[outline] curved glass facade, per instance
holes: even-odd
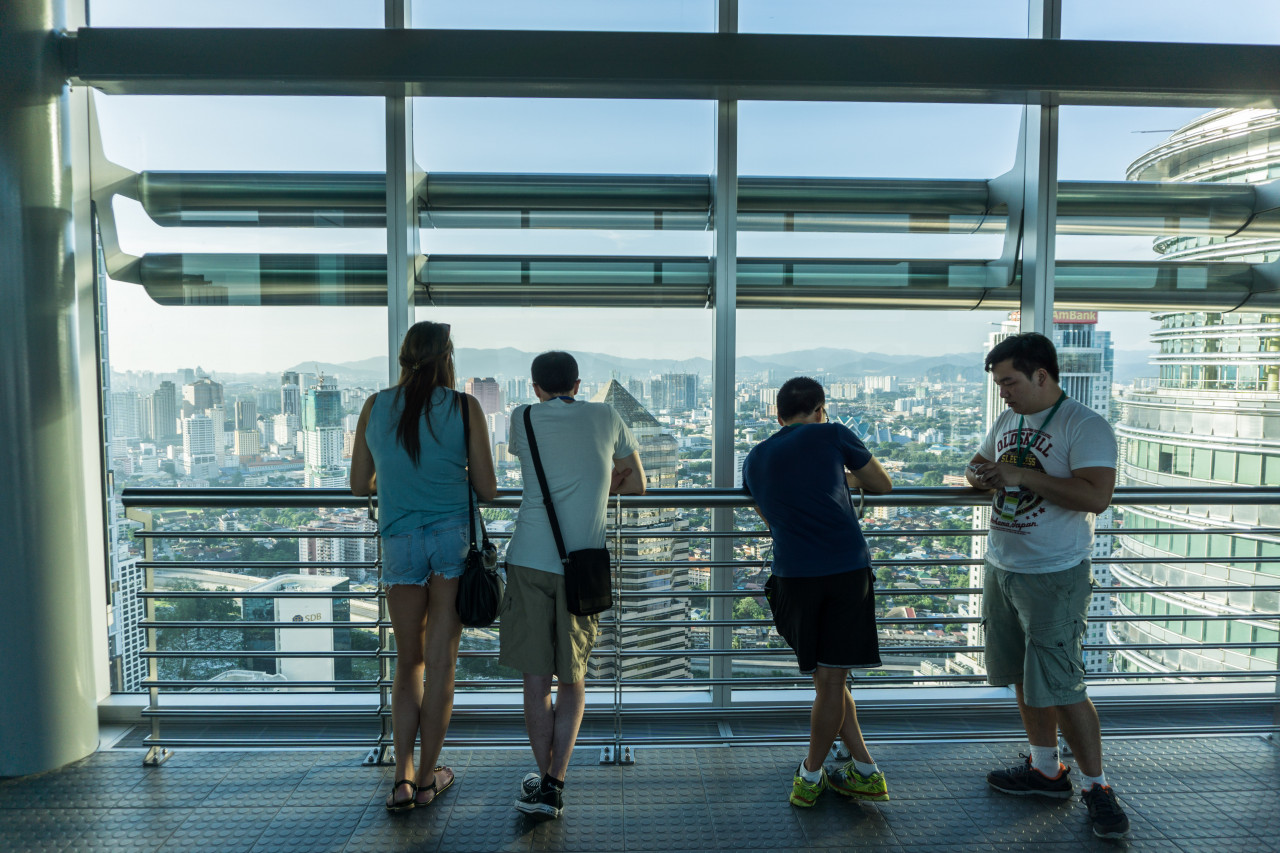
[[[1166,312],[1155,315],[1158,377],[1150,387],[1131,389],[1122,395],[1120,483],[1161,488],[1280,485],[1280,314],[1256,312]],[[1280,528],[1280,506],[1194,506],[1167,504],[1124,508],[1120,522],[1131,532],[1117,537],[1118,557],[1131,559],[1112,567],[1117,583],[1240,588],[1221,591],[1178,591],[1119,594],[1113,611],[1119,617],[1159,616],[1160,620],[1111,622],[1110,640],[1130,644],[1164,643],[1192,647],[1119,650],[1115,660],[1117,671],[1243,672],[1276,668],[1276,649],[1202,648],[1194,645],[1277,642],[1275,624],[1238,617],[1277,610],[1278,593],[1250,588],[1279,582],[1280,537],[1273,534],[1218,532],[1222,528]],[[1273,110],[1218,110],[1188,124],[1133,163],[1127,172],[1130,181],[1257,183],[1261,194],[1280,172],[1280,112]],[[1280,258],[1280,239],[1172,235],[1155,239],[1156,251],[1173,260],[1270,262]]]

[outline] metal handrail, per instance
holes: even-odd
[[[147,570],[148,588],[140,593],[150,609],[158,598],[376,600],[381,615],[370,621],[317,620],[313,622],[155,619],[153,612],[138,623],[151,639],[144,657],[153,668],[144,685],[153,699],[145,715],[152,721],[151,751],[181,743],[193,744],[199,739],[163,736],[162,719],[222,718],[246,713],[243,708],[160,706],[160,690],[219,690],[247,693],[250,699],[280,688],[377,693],[377,705],[362,710],[342,709],[340,716],[361,720],[373,714],[380,722],[382,734],[372,738],[373,748],[382,756],[390,745],[390,665],[396,654],[389,646],[389,620],[378,590],[217,591],[154,589],[153,572],[233,569],[377,569],[381,561],[274,561],[157,560],[149,553],[153,541],[275,538],[377,539],[376,530],[140,530],[138,537],[149,551],[138,567]],[[692,710],[684,704],[636,702],[636,691],[657,691],[657,695],[719,688],[748,692],[766,688],[792,690],[805,685],[805,677],[785,674],[672,680],[623,675],[627,660],[759,660],[786,668],[792,655],[786,647],[702,648],[685,644],[676,648],[624,649],[623,644],[639,631],[771,630],[771,622],[765,619],[617,618],[613,609],[602,618],[602,626],[613,625],[615,644],[609,649],[597,649],[591,654],[597,660],[613,660],[613,678],[591,678],[586,680],[592,690],[611,689],[614,700],[602,715],[611,716],[616,733],[598,741],[619,753],[625,733],[626,708],[634,704],[637,712],[687,715]],[[158,660],[213,659],[273,660],[274,659],[366,660],[377,663],[378,676],[365,679],[224,682],[160,677],[154,668]],[[224,509],[274,507],[364,507],[364,500],[338,489],[125,489],[125,507],[142,508],[190,506]],[[162,632],[308,629],[373,631],[379,640],[373,650],[156,649],[156,638]],[[1153,492],[1148,489],[1118,489],[1114,504],[1213,504],[1269,503],[1280,500],[1280,488],[1222,489],[1219,488]],[[751,507],[751,500],[739,490],[659,490],[618,500],[615,519],[629,507],[695,507],[703,509]],[[869,504],[945,507],[986,505],[990,494],[971,489],[905,488],[888,496],[873,496]],[[623,574],[615,580],[615,601],[761,598],[762,589],[626,589]],[[1119,680],[1257,679],[1277,677],[1277,669],[1221,669],[1211,671],[1088,673],[1091,684]],[[1100,623],[1265,622],[1280,620],[1280,613],[1111,614],[1090,617]],[[770,537],[761,529],[707,530],[612,530],[610,533],[621,556],[622,542],[674,538],[691,541],[712,539],[752,540]],[[1083,645],[1086,652],[1176,649],[1248,651],[1280,648],[1280,642],[1136,642]],[[861,685],[982,684],[981,673],[893,673],[857,676]],[[1243,588],[1240,584],[1098,586],[1096,593],[1280,592],[1280,584]],[[1096,564],[1255,564],[1277,562],[1262,556],[1177,558],[1127,557],[1098,558]],[[881,646],[884,656],[930,659],[953,654],[974,654],[983,646],[942,642],[930,645],[898,644]],[[759,560],[616,561],[619,570],[760,567]],[[976,615],[917,615],[878,619],[884,629],[972,625],[981,621]],[[1206,526],[1193,531],[1112,527],[1103,536],[1219,532],[1228,535],[1269,535],[1280,529]],[[983,529],[867,529],[868,537],[984,536]],[[955,597],[982,594],[979,587],[893,587],[882,591],[895,596]],[[979,566],[984,561],[961,556],[878,560],[877,566]],[[511,692],[520,683],[516,678],[458,679],[458,687]],[[737,718],[747,701],[757,713],[761,705],[750,700],[735,704],[698,708],[696,714]],[[519,711],[516,706],[486,711],[460,706],[458,715],[506,719]],[[517,507],[519,491],[506,489],[488,506]],[[463,649],[460,659],[496,659],[497,649]],[[269,719],[281,711],[253,709],[252,716]],[[664,735],[661,742],[684,742],[684,736]],[[779,705],[780,710],[797,711],[799,704]]]

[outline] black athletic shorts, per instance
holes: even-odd
[[[873,572],[870,568],[817,577],[770,577],[768,598],[777,631],[796,654],[801,674],[812,674],[818,666],[848,669],[881,666],[875,617]]]

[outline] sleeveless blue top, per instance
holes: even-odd
[[[435,521],[466,514],[470,486],[466,469],[466,448],[458,396],[450,389],[438,387],[432,392],[431,425],[429,430],[425,416],[419,417],[420,455],[416,465],[397,440],[396,433],[403,407],[394,387],[376,394],[366,428],[366,440],[375,463],[380,533],[384,536],[407,532]]]

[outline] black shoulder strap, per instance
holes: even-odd
[[[523,420],[530,451],[543,497],[545,506],[562,564],[568,564],[568,558],[557,517],[555,512],[545,474],[540,458],[531,422],[531,405],[526,405],[523,416]]]
[[[461,409],[464,443],[464,457],[467,461],[467,466],[469,470],[469,403],[465,395],[455,390],[456,400]],[[477,544],[475,526],[476,509],[474,501],[474,493],[469,480],[469,472],[466,486],[468,498],[469,541],[471,549],[475,550]],[[480,517],[482,541],[487,545],[489,541],[482,516]]]

